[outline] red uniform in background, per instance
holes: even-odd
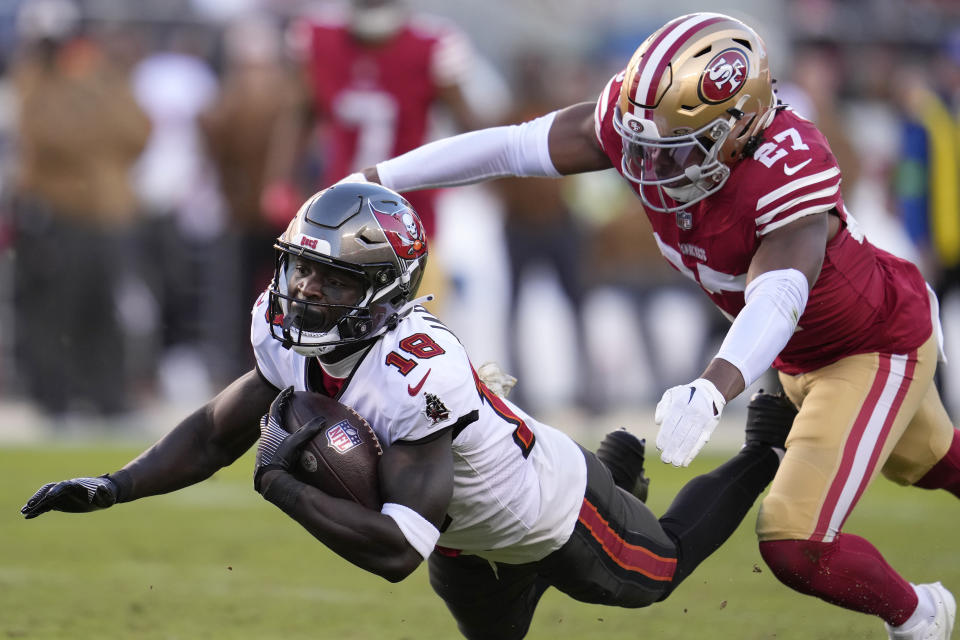
[[[378,43],[365,42],[355,36],[345,13],[328,11],[297,25],[307,68],[315,113],[321,125],[323,167],[320,184],[327,186],[362,168],[413,149],[427,141],[431,107],[444,97],[444,91],[460,85],[470,64],[471,53],[467,38],[450,23],[438,18],[417,15],[407,18],[397,32]],[[407,193],[407,198],[419,213],[429,236],[434,232],[436,190]]]

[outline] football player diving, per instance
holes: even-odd
[[[937,299],[916,266],[871,245],[845,206],[841,191],[841,171],[822,132],[775,97],[764,41],[748,24],[718,13],[696,13],[673,19],[643,41],[623,70],[610,79],[597,100],[573,105],[515,126],[490,128],[440,140],[347,177],[378,182],[398,191],[466,184],[502,176],[551,177],[614,168],[641,200],[663,258],[695,283],[732,322],[719,351],[695,381],[665,390],[655,412],[662,461],[686,467],[709,439],[726,404],[773,365],[789,399],[799,408],[781,465],[756,522],[760,553],[773,572],[787,587],[842,607],[882,618],[893,640],[943,640],[950,637],[956,610],[954,596],[940,583],[912,584],[891,567],[871,542],[841,529],[869,483],[880,474],[900,484],[960,494],[960,439],[932,381],[943,350]]]
[[[758,395],[749,407],[745,446],[725,464],[687,483],[660,519],[644,505],[643,443],[624,430],[608,435],[595,455],[563,433],[534,419],[482,382],[455,334],[422,306],[417,292],[429,256],[421,221],[405,199],[385,187],[370,183],[341,183],[310,197],[278,240],[275,277],[253,308],[250,334],[257,365],[117,473],[44,485],[21,509],[28,519],[52,510],[83,513],[198,483],[238,458],[259,439],[254,488],[325,545],[355,565],[392,581],[401,581],[426,560],[431,585],[448,606],[465,638],[524,638],[540,596],[551,586],[582,602],[639,608],[665,599],[710,554],[728,538],[776,473],[795,410],[782,396]],[[327,394],[367,418],[385,450],[378,466],[383,507],[377,510],[327,494],[294,478],[290,468],[303,444],[314,436],[321,421],[311,421],[291,435],[284,427],[284,405],[294,389]]]

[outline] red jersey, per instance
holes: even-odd
[[[377,46],[365,45],[352,37],[343,13],[328,11],[299,26],[306,34],[306,61],[311,79],[315,110],[325,126],[324,132],[322,184],[329,185],[349,174],[415,148],[426,142],[429,111],[442,87],[458,84],[465,73],[469,58],[469,48],[463,35],[444,20],[421,16],[412,17],[395,36]],[[432,228],[434,192],[414,192],[406,195],[428,228]]]
[[[840,188],[841,172],[826,140],[814,125],[789,109],[780,110],[763,133],[764,140],[754,154],[733,165],[727,182],[718,192],[676,213],[646,212],[662,255],[679,271],[695,281],[731,320],[743,309],[747,269],[765,234],[807,215],[834,210],[842,223],[839,231],[828,243],[822,267],[795,332],[772,366],[790,375],[814,370],[850,355],[869,352],[904,353],[919,347],[930,335],[932,328],[926,284],[917,267],[870,244],[845,209]],[[621,170],[622,143],[612,124],[623,76],[619,74],[610,81],[598,101],[595,116],[596,137],[616,169]],[[654,201],[658,194],[649,192],[644,194]],[[641,185],[630,182],[637,193]]]

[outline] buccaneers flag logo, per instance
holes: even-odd
[[[425,254],[427,250],[425,234],[422,224],[417,217],[407,210],[395,213],[383,212],[373,209],[375,215],[389,242],[399,257],[405,259],[415,259]]]

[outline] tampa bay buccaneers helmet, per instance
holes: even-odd
[[[645,205],[656,211],[671,212],[703,199],[719,190],[728,178],[730,169],[773,117],[776,103],[764,43],[755,31],[740,21],[725,15],[713,13],[694,13],[674,19],[652,34],[635,52],[626,69],[614,120],[614,127],[623,140],[623,174],[638,185]]]
[[[417,214],[403,197],[389,189],[374,183],[342,183],[317,193],[305,202],[275,245],[276,255],[275,273],[269,292],[270,301],[268,317],[272,336],[302,355],[318,357],[337,346],[372,339],[393,327],[417,303],[414,299],[426,267],[427,247],[423,225]],[[355,299],[341,300],[323,295],[312,297],[294,291],[291,284],[305,268],[321,269],[333,286],[349,282]]]

